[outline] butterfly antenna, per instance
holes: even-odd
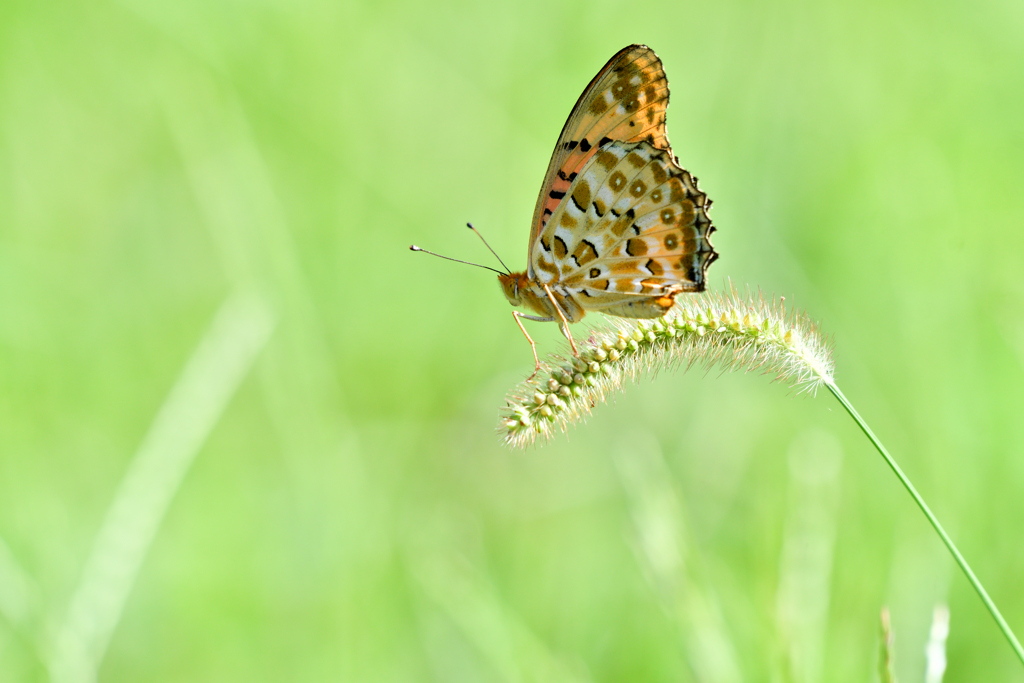
[[[511,275],[511,271],[504,263],[495,251],[490,246],[479,232],[471,223],[467,223],[467,227],[473,231],[478,236],[506,270]]]
[[[411,245],[409,250],[416,252],[421,252],[436,256],[437,257],[452,261],[483,268],[499,274],[500,275],[504,275],[506,274],[493,268],[479,264],[474,263],[445,256],[423,249],[415,245]]]

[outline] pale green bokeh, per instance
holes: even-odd
[[[71,2],[0,3],[0,681],[74,679],[55,663],[91,551],[135,456],[155,434],[208,433],[148,548],[96,675],[103,681],[811,681],[866,681],[877,671],[879,610],[891,606],[900,680],[921,680],[932,608],[950,604],[947,682],[1019,679],[1021,666],[909,497],[831,397],[799,398],[757,376],[661,375],[599,408],[586,426],[526,454],[504,451],[493,430],[505,390],[531,369],[532,360],[492,274],[407,252],[410,243],[489,264],[491,257],[462,225],[472,219],[512,268],[524,268],[530,215],[555,137],[584,85],[614,52],[633,41],[651,45],[663,59],[673,92],[667,127],[676,153],[715,203],[713,287],[731,281],[786,297],[834,334],[838,382],[914,479],[1018,633],[1024,632],[1024,456],[1024,284],[1024,7],[1019,3],[515,3]],[[237,323],[260,349],[248,372],[211,365],[208,390],[229,392],[223,406],[159,431],[155,425],[222,310],[237,296],[253,297],[267,314]],[[543,350],[560,348],[554,325],[529,328]]]

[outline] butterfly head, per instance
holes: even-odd
[[[521,306],[524,302],[523,294],[528,289],[528,279],[525,271],[520,273],[498,274],[499,282],[506,297],[512,306]]]

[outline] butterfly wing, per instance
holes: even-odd
[[[636,141],[645,140],[655,148],[667,150],[671,148],[664,128],[669,96],[668,84],[660,59],[648,46],[632,45],[620,51],[602,68],[584,90],[563,127],[547,170],[534,213],[529,244],[531,256],[544,227],[581,169],[601,145],[611,140]],[[531,279],[536,275],[533,261],[528,259],[528,274]]]
[[[558,205],[534,247],[529,259],[536,264],[538,281],[545,284],[556,283],[578,293],[579,303],[588,310],[609,309],[626,301],[705,289],[705,269],[717,257],[709,238],[714,229],[706,212],[711,203],[688,172],[678,166],[670,151],[659,149],[645,141],[631,143],[615,141],[603,145],[581,170],[568,189],[566,199]]]

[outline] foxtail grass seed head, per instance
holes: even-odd
[[[546,439],[585,418],[609,393],[622,389],[626,382],[664,369],[689,368],[695,365],[729,371],[760,371],[803,391],[815,391],[821,383],[833,384],[833,362],[829,345],[813,321],[778,302],[749,294],[743,297],[734,288],[725,294],[709,292],[679,300],[665,317],[652,320],[612,320],[610,326],[592,328],[586,340],[578,343],[581,358],[549,356],[532,380],[522,382],[508,394],[498,427],[506,446],[521,448]]]

